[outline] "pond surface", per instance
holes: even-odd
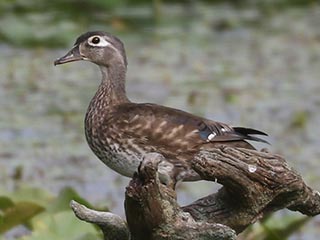
[[[149,27],[138,32],[123,33],[119,36],[125,44],[129,63],[127,78],[127,91],[131,100],[141,102],[152,102],[185,110],[205,117],[239,126],[245,126],[259,129],[268,133],[271,146],[257,145],[258,148],[267,147],[272,151],[284,155],[290,165],[297,170],[311,187],[320,190],[320,49],[320,7],[316,5],[310,8],[285,10],[268,17],[262,16],[256,9],[236,10],[225,6],[217,7],[199,6],[200,15],[186,23],[170,24],[162,24],[150,30]],[[100,73],[97,67],[87,62],[81,62],[54,67],[53,61],[64,54],[68,49],[52,50],[43,48],[29,49],[17,48],[6,45],[0,45],[0,106],[1,110],[0,123],[0,179],[2,189],[10,190],[17,184],[13,177],[21,168],[21,181],[30,185],[45,187],[56,193],[64,186],[73,186],[83,196],[91,202],[109,206],[112,211],[123,215],[123,203],[125,187],[130,180],[115,173],[103,165],[92,153],[85,142],[83,127],[83,119],[88,104],[100,81]],[[179,194],[180,203],[185,204],[216,189],[206,183],[182,184]],[[320,224],[320,218],[314,218],[304,230],[306,234],[291,239],[315,239],[318,233],[311,229]],[[223,22],[226,18],[232,24],[224,27]]]

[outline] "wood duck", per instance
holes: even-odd
[[[159,164],[159,173],[170,177],[172,186],[178,181],[194,181],[202,179],[195,171],[191,169],[190,162],[197,153],[203,149],[210,150],[222,145],[252,149],[255,148],[245,140],[263,142],[267,141],[252,135],[268,135],[263,132],[251,128],[233,127],[223,123],[210,120],[176,109],[149,103],[133,103],[126,97],[125,82],[127,67],[127,59],[123,43],[116,37],[106,32],[98,31],[84,33],[78,38],[70,51],[64,56],[54,61],[55,65],[81,60],[87,60],[98,65],[102,74],[102,81],[90,103],[85,118],[85,133],[88,144],[97,157],[113,170],[127,177],[132,177],[144,156],[149,153],[158,153],[164,156],[164,160]],[[166,184],[170,181],[165,179]]]

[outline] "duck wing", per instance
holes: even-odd
[[[237,127],[232,127],[226,124],[199,117],[183,111],[154,104],[144,104],[126,103],[117,106],[109,117],[108,125],[112,128],[117,130],[121,136],[128,138],[134,139],[138,142],[143,143],[149,146],[153,149],[173,149],[177,152],[186,151],[197,148],[201,148],[203,144],[218,143],[226,145],[236,142],[242,142],[246,143],[245,140],[250,140],[267,143],[264,139],[254,136],[261,135],[267,136],[267,134],[261,131],[249,128]],[[247,148],[253,148],[249,143]],[[247,147],[244,143],[243,147]]]

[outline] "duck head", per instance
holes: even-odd
[[[73,47],[67,54],[62,57],[55,60],[54,65],[57,65],[75,61],[84,60],[90,61],[100,66],[108,67],[115,64],[119,64],[127,66],[127,61],[124,46],[122,42],[116,37],[106,32],[98,31],[94,31],[85,33],[78,37]]]

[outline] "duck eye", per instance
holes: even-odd
[[[99,37],[95,37],[90,41],[94,44],[98,44],[100,42],[100,38]]]

